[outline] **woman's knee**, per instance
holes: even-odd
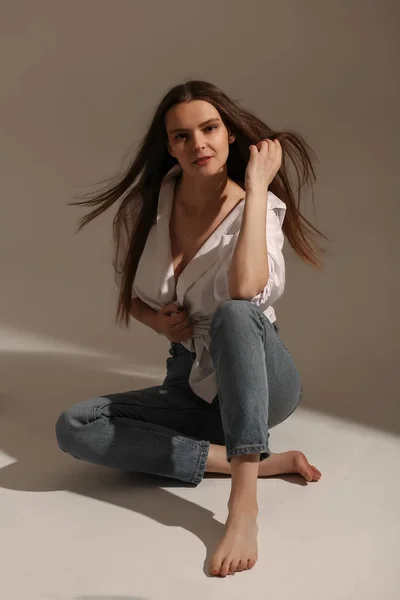
[[[70,412],[65,410],[58,418],[55,426],[56,438],[59,446],[61,450],[68,452],[70,448],[72,439],[71,431],[68,424],[70,418],[68,413]]]
[[[269,428],[272,428],[283,423],[285,421],[295,412],[301,402],[303,392],[301,386],[301,391],[294,394],[293,398],[283,401],[283,400],[278,403],[271,403],[269,409],[269,413],[268,424]]]
[[[257,313],[257,307],[251,302],[247,300],[231,299],[220,304],[214,312],[212,320],[212,327],[215,327],[216,324],[227,323],[231,325],[237,320],[242,324],[244,319],[251,313]]]
[[[55,427],[56,436],[59,447],[63,450],[70,453],[77,441],[77,434],[81,432],[85,425],[89,423],[92,418],[93,410],[100,399],[96,398],[86,402],[75,405],[63,412],[57,419]]]

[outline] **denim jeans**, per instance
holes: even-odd
[[[172,343],[167,361],[167,373],[162,385],[107,395],[76,404],[61,414],[56,423],[56,434],[60,448],[76,458],[109,467],[170,477],[197,485],[201,482],[204,474],[210,443],[226,446],[227,461],[237,455],[260,453],[260,461],[269,457],[269,429],[282,422],[295,410],[302,396],[301,379],[289,352],[280,339],[278,325],[270,322],[257,306],[246,300],[230,300],[221,304],[213,315],[210,331],[211,339],[210,351],[215,369],[218,388],[218,393],[210,405],[192,391],[188,384],[189,374],[196,355],[190,352],[180,343]]]

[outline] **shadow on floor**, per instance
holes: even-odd
[[[168,491],[168,488],[194,487],[176,480],[143,474],[123,472],[78,461],[62,452],[57,445],[54,428],[58,415],[69,406],[85,399],[107,393],[147,387],[156,383],[107,372],[88,360],[70,361],[59,357],[23,355],[3,356],[2,366],[3,374],[2,380],[3,392],[0,398],[0,429],[1,449],[16,461],[0,469],[0,486],[8,489],[33,492],[65,490],[116,505],[139,513],[167,526],[182,527],[197,537],[205,545],[206,553],[203,567],[204,573],[208,576],[207,566],[224,529],[223,524],[215,519],[211,511]],[[307,485],[302,477],[293,475],[279,477],[297,485]],[[207,478],[227,476],[207,474]]]

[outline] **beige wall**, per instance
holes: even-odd
[[[143,135],[156,104],[170,87],[192,77],[212,81],[275,128],[288,128],[302,133],[318,154],[315,222],[332,240],[321,272],[303,264],[286,244],[287,289],[276,307],[283,337],[298,364],[304,380],[306,407],[395,432],[400,430],[398,369],[399,359],[398,291],[399,177],[399,3],[392,1],[352,1],[165,2],[84,0],[27,2],[4,0],[0,4],[1,118],[0,340],[1,364],[0,404],[2,408],[24,401],[23,411],[52,401],[52,412],[92,395],[153,384],[134,376],[135,370],[162,375],[169,342],[135,321],[127,332],[114,325],[115,292],[111,262],[111,212],[77,235],[73,234],[81,211],[66,205],[73,195],[116,173],[127,150]]]

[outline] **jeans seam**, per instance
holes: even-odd
[[[276,321],[272,322],[262,312],[258,313],[263,322],[268,325],[273,329],[277,336],[281,344],[286,351],[290,354],[290,352],[285,345],[282,340],[280,336],[279,330],[279,326],[278,325],[276,329],[273,325],[277,322]]]
[[[102,415],[98,418],[103,421],[107,426],[112,427],[112,420],[118,420],[119,424],[133,430],[137,429],[141,431],[149,431],[168,438],[173,438],[182,442],[195,450],[198,446],[198,442],[183,436],[180,434],[176,436],[177,432],[168,428],[153,423],[148,424],[142,421],[135,420],[124,417],[107,417]],[[160,431],[161,426],[167,431]]]
[[[256,445],[247,445],[237,446],[233,449],[227,449],[227,454],[228,458],[234,456],[244,454],[256,453],[259,454],[264,453],[271,454],[268,445],[264,444],[258,444]]]
[[[218,370],[215,368],[214,370],[217,383],[217,388],[218,404],[219,404],[218,408],[220,415],[223,428],[225,445],[227,445],[227,438],[226,433],[227,429],[225,419],[224,412],[221,406],[221,396],[219,383]]]
[[[149,406],[142,402],[134,402],[130,401],[124,402],[119,401],[117,402],[110,400],[106,403],[99,406],[93,407],[94,411],[93,415],[96,416],[96,412],[106,407],[111,405],[116,406],[124,406],[128,405],[137,408],[145,407],[159,411],[165,410],[170,411],[181,411],[186,410],[199,411],[203,410],[208,407],[208,402],[205,407],[192,405],[174,407],[169,405],[155,406],[156,405]],[[176,387],[181,387],[180,385]]]
[[[200,444],[200,449],[198,462],[196,468],[195,476],[192,479],[192,483],[195,485],[199,485],[203,478],[207,459],[210,443],[207,441],[202,441],[198,444]]]

